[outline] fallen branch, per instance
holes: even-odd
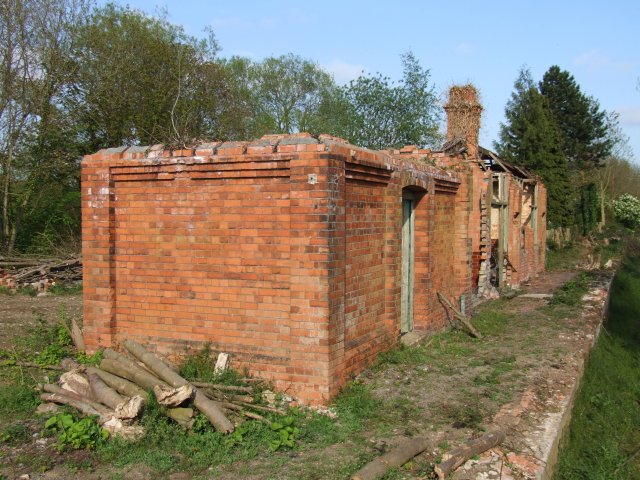
[[[42,393],[39,398],[45,402],[50,402],[58,404],[62,404],[71,406],[75,408],[85,415],[92,416],[98,416],[105,422],[109,419],[104,419],[102,415],[94,408],[91,405],[84,401],[65,395],[53,393]]]
[[[165,364],[155,355],[145,349],[139,344],[130,340],[124,340],[124,346],[129,352],[148,367],[163,380],[174,387],[179,387],[190,383],[179,375]],[[229,433],[234,431],[234,426],[225,416],[215,403],[211,400],[200,390],[196,389],[195,395],[194,404],[209,420],[216,429],[224,433]]]
[[[372,480],[383,477],[391,468],[398,467],[406,463],[414,457],[428,448],[432,444],[427,438],[421,437],[415,437],[404,441],[395,448],[370,462],[352,476],[351,480]]]
[[[222,391],[233,391],[238,392],[253,393],[253,387],[243,386],[227,385],[217,384],[202,382],[191,382],[192,385],[199,388],[209,388]]]
[[[461,313],[446,296],[439,292],[436,293],[438,298],[444,306],[449,308],[453,313],[454,318],[461,322],[467,329],[471,335],[477,338],[481,339],[482,335],[475,328],[471,323],[466,316]]]
[[[72,399],[75,401],[87,406],[95,413],[90,413],[90,415],[98,415],[106,421],[112,416],[114,416],[114,412],[105,406],[90,399],[84,397],[75,393],[52,384],[47,384],[43,386],[43,390],[51,394]],[[61,403],[54,400],[50,400],[56,403]],[[79,408],[80,411],[83,411]]]
[[[469,440],[466,444],[456,448],[449,453],[443,456],[443,461],[434,467],[434,471],[438,476],[439,480],[444,480],[448,474],[463,464],[472,457],[498,445],[504,441],[506,434],[502,431],[493,431],[485,434],[480,437]]]
[[[47,370],[61,371],[65,370],[62,367],[54,365],[41,365],[36,363],[30,362],[7,360],[2,363],[2,366],[7,367],[15,366],[19,367],[32,368],[46,369]]]

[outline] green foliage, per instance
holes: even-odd
[[[634,456],[640,443],[640,406],[637,400],[640,396],[640,310],[640,257],[636,256],[626,259],[619,269],[612,285],[609,314],[604,330],[591,354],[574,407],[567,443],[560,452],[558,469],[554,478],[558,480],[580,479],[595,480],[617,480],[640,478],[640,458]]]
[[[92,354],[90,356],[84,352],[78,352],[75,357],[78,362],[85,365],[98,366],[102,360],[103,356],[103,350],[99,350]]]
[[[354,144],[373,149],[396,147],[411,144],[421,146],[432,146],[441,140],[438,130],[438,123],[441,115],[434,88],[430,81],[430,71],[421,66],[411,51],[402,55],[403,79],[396,85],[388,78],[379,73],[375,75],[362,75],[345,86],[334,91],[323,102],[313,128],[316,133],[329,133],[346,139]]]
[[[600,219],[600,199],[598,194],[596,185],[593,183],[589,183],[581,187],[579,194],[579,199],[578,203],[576,224],[580,227],[581,233],[585,236],[595,229]]]
[[[579,304],[583,296],[587,293],[589,285],[589,274],[582,273],[567,282],[559,289],[555,292],[549,303],[551,305],[557,305],[561,304],[571,306],[575,306]]]
[[[623,194],[612,203],[615,217],[628,228],[633,229],[640,225],[640,200],[632,195],[628,194]]]
[[[232,385],[241,383],[240,379],[244,376],[233,369],[228,369],[221,373],[215,373],[215,360],[212,356],[210,345],[206,344],[200,351],[187,355],[184,359],[180,366],[180,374],[187,379],[220,384],[227,384]]]
[[[612,144],[608,134],[607,112],[601,110],[598,103],[594,98],[584,95],[572,75],[555,65],[548,69],[539,85],[540,91],[544,97],[555,122],[561,133],[561,143],[563,155],[568,163],[575,169],[584,170],[599,165],[611,152]]]
[[[330,75],[315,63],[292,54],[275,57],[269,57],[258,63],[251,64],[248,70],[249,80],[256,110],[256,133],[260,135],[266,133],[292,133],[309,130],[311,121],[316,115],[324,97],[328,95],[335,89],[335,85]]]
[[[561,150],[561,134],[551,114],[546,100],[537,89],[528,70],[523,67],[516,82],[514,90],[505,110],[507,123],[501,125],[500,140],[495,146],[498,152],[502,157],[539,175],[545,184],[547,191],[548,216],[550,225],[556,227],[564,227],[574,223],[571,204],[567,199],[572,197],[572,189],[569,176],[568,166]]]
[[[296,443],[296,439],[300,433],[300,429],[294,425],[294,417],[288,416],[283,418],[279,421],[275,421],[271,423],[270,427],[272,431],[277,433],[277,438],[270,441],[269,444],[269,449],[274,452],[282,448],[287,448],[291,449],[295,447]]]
[[[64,296],[69,295],[75,295],[82,292],[83,287],[82,283],[78,282],[78,283],[69,284],[65,283],[58,283],[49,288],[48,292],[51,294]]]
[[[109,437],[108,431],[100,427],[100,426],[94,417],[84,417],[78,420],[72,415],[68,413],[59,413],[48,419],[44,425],[45,429],[58,433],[58,449],[63,450],[65,446],[69,446],[73,449],[85,449],[89,450],[94,448]]]

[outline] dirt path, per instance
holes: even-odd
[[[50,323],[59,322],[63,311],[68,318],[82,319],[82,293],[56,296],[51,295],[43,296],[32,296],[21,294],[0,294],[0,348],[8,348],[11,344],[12,339],[22,336],[41,320]]]

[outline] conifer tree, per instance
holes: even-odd
[[[551,227],[565,227],[571,225],[573,221],[570,198],[573,194],[569,177],[568,167],[561,150],[561,134],[551,114],[546,101],[535,86],[528,69],[522,68],[516,81],[514,90],[505,110],[507,123],[501,125],[500,141],[495,144],[496,149],[501,157],[534,173],[541,177],[547,189],[548,201],[548,218]]]
[[[541,94],[545,97],[550,110],[561,133],[562,151],[570,167],[574,170],[588,170],[600,165],[610,153],[613,145],[608,132],[607,112],[600,109],[599,103],[592,97],[585,96],[572,75],[555,65],[548,69],[539,85]]]

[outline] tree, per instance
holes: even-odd
[[[573,223],[571,203],[566,200],[572,198],[572,192],[568,169],[561,148],[561,134],[551,115],[545,98],[540,94],[533,81],[529,70],[523,67],[514,85],[514,91],[505,109],[506,123],[501,125],[499,141],[495,143],[495,147],[500,156],[535,173],[541,177],[547,189],[549,223],[555,227],[567,227]]]
[[[430,70],[422,68],[413,54],[409,52],[402,55],[403,77],[398,85],[394,85],[389,78],[380,74],[372,75],[362,75],[324,99],[314,126],[315,130],[345,138],[354,144],[373,149],[380,149],[408,145],[429,146],[437,144],[442,138],[439,132],[440,109],[430,77]]]
[[[87,0],[16,0],[0,2],[0,80],[2,87],[0,94],[0,155],[2,194],[0,243],[3,250],[9,252],[13,250],[25,218],[34,210],[38,199],[52,200],[48,195],[52,188],[60,188],[69,179],[77,176],[77,162],[67,154],[74,144],[74,134],[67,138],[68,115],[61,114],[61,95],[69,83],[71,69],[68,60],[73,38],[72,32],[73,26],[82,24],[90,6]]]
[[[168,142],[180,144],[216,131],[216,118],[199,115],[198,108],[206,98],[221,99],[223,90],[217,84],[225,80],[217,76],[224,72],[213,64],[219,47],[211,34],[206,40],[198,40],[185,34],[182,28],[160,18],[148,16],[138,11],[109,4],[94,11],[88,23],[79,29],[73,58],[77,72],[77,79],[68,95],[68,103],[77,116],[89,140],[90,150],[108,146]],[[206,97],[197,97],[203,93],[203,85],[213,86]]]
[[[601,109],[597,101],[592,97],[585,96],[571,74],[554,65],[548,69],[539,85],[540,91],[547,101],[548,106],[561,133],[562,151],[569,165],[575,170],[587,170],[599,165],[610,154],[612,145],[608,133],[607,113]]]
[[[257,109],[257,117],[256,128],[260,133],[292,133],[308,130],[313,118],[317,113],[323,98],[336,87],[330,75],[315,63],[290,53],[279,57],[269,57],[258,63],[251,65],[248,72],[253,92],[255,96],[254,104]]]

